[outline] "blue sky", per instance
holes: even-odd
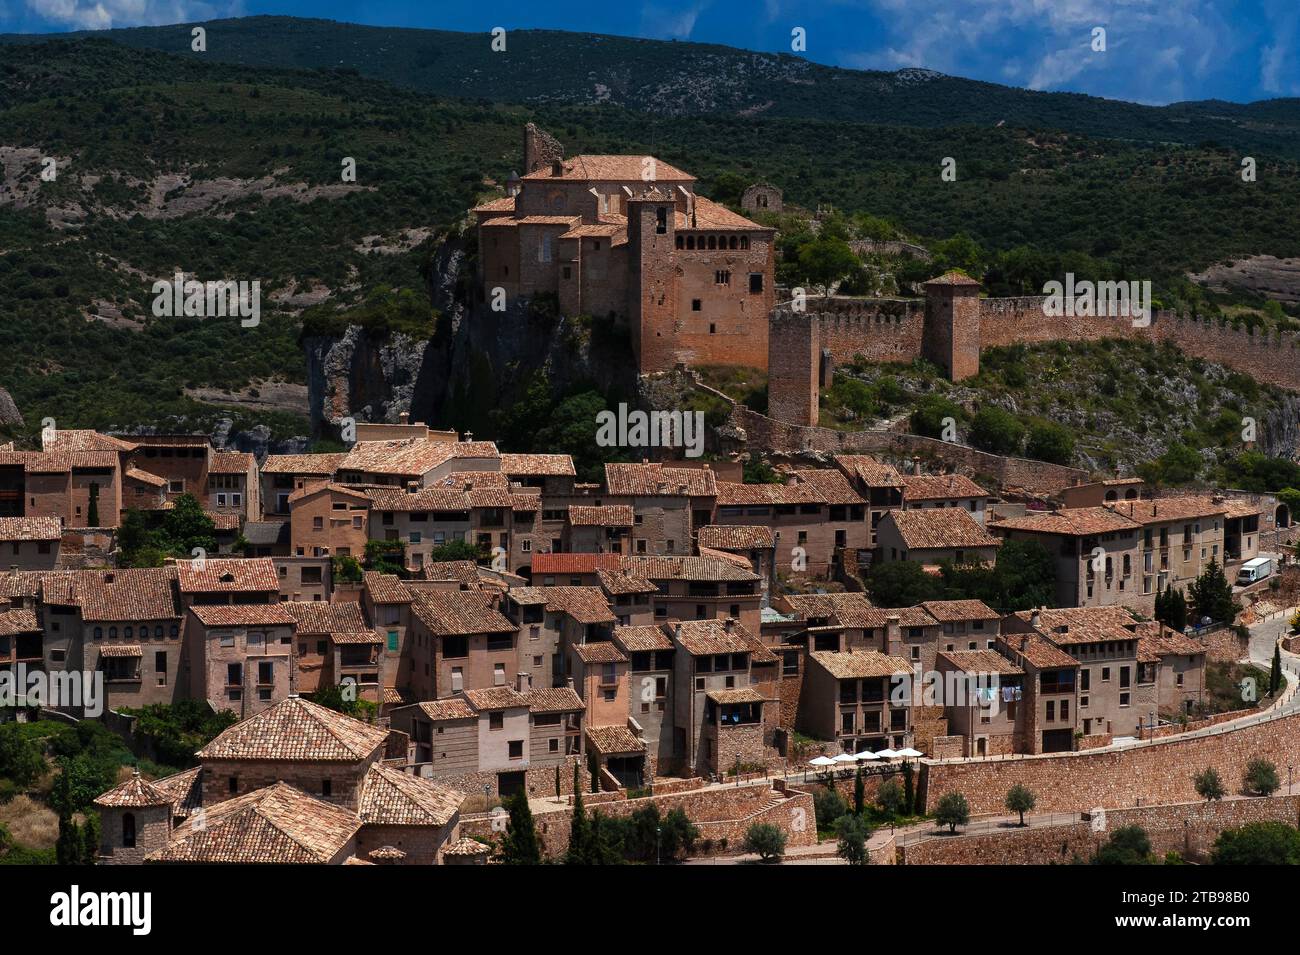
[[[1073,91],[1147,103],[1216,98],[1240,101],[1300,95],[1300,0],[821,0],[815,3],[793,0],[515,0],[179,0],[0,0],[0,32],[47,32],[181,22],[218,17],[267,13],[321,17],[364,24],[484,31],[494,28],[548,28],[717,43],[766,51],[790,51],[791,29],[802,26],[807,33],[807,57],[833,66],[890,70],[914,66],[1026,88]],[[1106,30],[1106,52],[1098,54],[1090,49],[1096,26]]]

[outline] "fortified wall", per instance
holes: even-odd
[[[1214,767],[1231,793],[1240,790],[1246,765],[1254,758],[1268,758],[1285,773],[1287,765],[1300,764],[1300,713],[1290,713],[1261,721],[1216,729],[1202,735],[1188,735],[1133,744],[1122,749],[958,761],[922,761],[921,797],[927,810],[932,810],[944,793],[954,791],[964,794],[972,814],[1003,813],[1007,791],[1016,784],[1024,785],[1037,795],[1036,812],[1085,812],[1098,807],[1109,810],[1176,801],[1196,801],[1193,774]]]
[[[955,382],[979,372],[979,352],[986,348],[1053,341],[1089,341],[1111,338],[1143,339],[1158,343],[1169,342],[1187,355],[1218,363],[1284,389],[1300,392],[1300,335],[1249,330],[1212,318],[1200,318],[1166,310],[1156,311],[1147,326],[1135,327],[1130,317],[1051,316],[1044,313],[1045,297],[976,298],[977,287],[953,273],[926,283],[926,299],[829,299],[809,301],[807,311],[794,312],[787,305],[776,308],[769,318],[769,369],[780,369],[769,384],[769,406],[775,419],[798,425],[817,425],[816,386],[829,384],[833,366],[850,364],[859,356],[870,362],[909,362],[922,356],[933,361]],[[810,344],[816,356],[808,360]]]

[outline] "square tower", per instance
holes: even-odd
[[[677,272],[675,258],[675,202],[672,192],[652,185],[626,199],[628,247],[628,313],[633,345],[641,373],[671,369],[676,361]]]
[[[960,381],[978,374],[980,343],[979,282],[960,272],[951,271],[924,284],[926,297],[921,356],[942,368],[951,382]]]
[[[817,426],[819,421],[819,387],[822,376],[820,338],[820,322],[817,316],[785,309],[776,309],[771,314],[768,330],[768,416],[780,422],[803,426]]]

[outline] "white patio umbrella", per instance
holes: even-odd
[[[921,758],[924,754],[910,747],[897,751],[896,755],[907,758]]]
[[[867,750],[865,750],[855,754],[855,758],[859,760],[873,760],[881,758],[877,754]]]
[[[809,761],[810,765],[818,767],[826,767],[835,765],[836,761],[823,755],[816,757]]]
[[[842,753],[835,756],[833,762],[838,763],[847,763],[856,762],[857,758],[854,754],[848,753]]]
[[[880,751],[877,751],[876,755],[878,758],[889,759],[895,758],[902,754],[891,749],[884,749]]]

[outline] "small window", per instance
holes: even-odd
[[[692,299],[691,309],[695,312],[700,312],[702,309],[702,299]]]
[[[751,273],[749,277],[749,290],[751,294],[761,294],[764,289],[764,277],[762,273]]]

